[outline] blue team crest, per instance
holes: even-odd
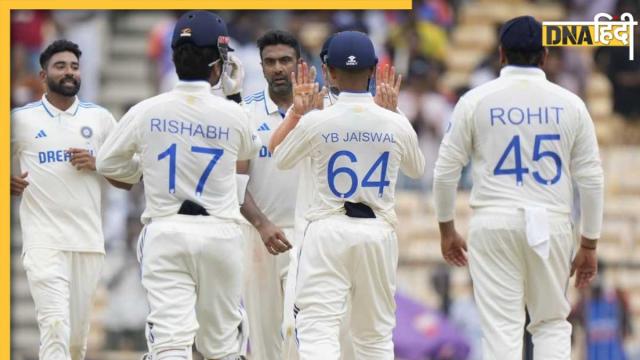
[[[89,127],[87,126],[83,126],[81,129],[81,135],[85,138],[91,138],[93,134],[93,130]]]

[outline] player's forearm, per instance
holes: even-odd
[[[110,155],[106,152],[100,151],[96,160],[96,171],[100,174],[109,179],[129,184],[135,184],[139,182],[142,176],[142,170],[139,163],[139,159],[135,158],[128,159]]]
[[[253,199],[248,189],[245,194],[244,202],[240,208],[240,212],[245,218],[248,221],[257,229],[266,224],[270,222],[269,220],[259,208]]]
[[[111,185],[119,189],[121,189],[129,191],[133,186],[133,184],[126,183],[115,180],[109,178],[105,178]]]
[[[455,221],[451,220],[449,221],[439,222],[439,229],[442,237],[447,237],[451,236],[455,234],[455,227],[454,222]]]
[[[300,118],[301,117],[293,113],[293,111],[288,111],[283,121],[279,127],[275,130],[270,139],[268,146],[269,151],[274,154],[276,146],[279,146],[286,137],[297,124]]]

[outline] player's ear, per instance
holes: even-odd
[[[39,73],[39,77],[42,82],[46,82],[47,73],[46,72],[44,69],[41,69]]]
[[[337,73],[336,69],[329,66],[326,66],[328,77],[332,83],[335,83],[337,78]]]
[[[538,66],[541,68],[543,68],[549,53],[548,47],[547,49],[546,46],[543,50],[543,53],[540,59]]]
[[[498,47],[500,63],[502,65],[506,65],[507,63],[506,55],[504,50],[501,45]]]

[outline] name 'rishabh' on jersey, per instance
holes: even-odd
[[[11,114],[11,152],[14,165],[20,164],[20,172],[28,172],[27,180],[29,184],[22,195],[20,207],[20,216],[23,240],[23,251],[33,248],[44,248],[68,251],[104,252],[104,242],[101,220],[101,202],[100,189],[101,176],[94,171],[83,170],[79,172],[70,162],[69,148],[87,149],[94,154],[100,149],[108,135],[115,126],[115,120],[107,110],[91,103],[80,102],[77,98],[71,106],[65,111],[55,108],[44,95],[41,100],[13,110]],[[12,176],[19,176],[16,171]]]
[[[276,150],[274,155],[279,167],[285,169],[290,168],[306,157],[310,157],[314,176],[317,180],[318,192],[306,214],[306,218],[311,221],[338,213],[344,213],[344,201],[365,203],[372,208],[376,215],[394,225],[397,223],[394,207],[396,181],[399,169],[411,177],[419,177],[424,171],[424,158],[418,146],[417,136],[406,117],[377,106],[370,93],[351,93],[343,92],[339,96],[337,103],[327,109],[311,112],[304,116]]]
[[[249,112],[252,125],[263,144],[257,157],[249,162],[249,171],[250,179],[248,185],[248,189],[260,210],[276,225],[282,227],[293,227],[295,218],[296,198],[300,173],[299,167],[288,170],[278,170],[272,155],[267,148],[271,136],[282,122],[284,115],[270,97],[268,88],[244,99],[244,109]]]
[[[184,200],[191,200],[203,206],[209,214],[223,220],[237,221],[241,219],[236,187],[236,161],[254,158],[262,144],[250,125],[246,113],[238,104],[210,93],[210,85],[204,81],[180,81],[173,90],[140,102],[126,113],[98,155],[98,170],[107,177],[126,182],[137,182],[142,172],[145,189],[146,207],[141,219],[145,224],[152,218],[176,214]],[[139,154],[139,163],[132,159],[134,154]]]

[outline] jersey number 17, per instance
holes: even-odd
[[[225,151],[223,149],[194,146],[191,147],[191,152],[211,155],[212,157],[210,161],[204,170],[199,180],[195,190],[196,196],[201,196],[208,178],[211,172]],[[158,155],[157,159],[161,160],[169,156],[169,193],[175,193],[176,183],[176,167],[177,147],[175,143],[173,143],[163,152]]]

